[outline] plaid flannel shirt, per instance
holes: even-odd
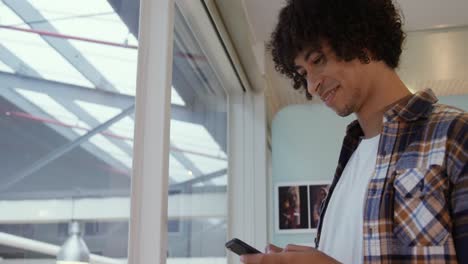
[[[368,186],[364,212],[363,235],[363,263],[468,263],[468,143],[467,139],[468,125],[468,114],[457,108],[436,104],[437,99],[430,89],[414,94],[408,102],[398,103],[384,114],[383,128],[379,145],[375,170]],[[337,168],[328,196],[322,204],[316,242],[316,248],[319,244],[323,218],[334,189],[348,161],[360,142],[363,132],[356,120],[348,126]]]

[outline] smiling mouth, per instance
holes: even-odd
[[[327,91],[323,94],[320,96],[321,100],[327,104],[328,105],[330,104],[336,93],[336,92],[340,86],[339,85],[334,88]]]

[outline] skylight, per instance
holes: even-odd
[[[124,48],[72,40],[69,42],[78,49],[84,58],[85,58],[121,93],[134,96],[136,93],[136,75],[138,51],[136,49]]]
[[[189,123],[176,120],[171,120],[171,141],[179,148],[190,151],[197,152],[221,158],[227,158],[226,155],[208,132],[206,128],[198,124]]]
[[[127,116],[122,119],[116,123],[112,125],[109,129],[113,133],[120,137],[124,137],[126,141],[132,139],[133,139],[134,131],[134,120],[131,118]]]
[[[184,182],[190,180],[194,178],[193,174],[188,171],[178,160],[171,155],[169,161],[169,175],[172,180],[176,183]]]
[[[46,113],[60,122],[64,124],[71,125],[82,125],[82,124],[77,116],[68,110],[54,99],[48,95],[43,93],[23,89],[15,88],[16,91],[32,103],[37,106],[41,109]],[[39,113],[30,113],[33,114],[41,114]]]
[[[78,36],[99,41],[105,41],[123,45],[128,44],[132,35],[127,27],[114,10],[109,6],[109,10],[98,12],[94,11],[82,16],[75,14],[67,14],[57,19],[50,19],[50,12],[41,12],[58,31],[67,35]],[[107,3],[107,1],[93,1],[93,5],[95,3]],[[76,2],[77,5],[81,5],[81,2]]]
[[[104,12],[109,11],[110,6],[106,1],[84,0],[80,0],[78,4],[73,2],[68,1],[56,0],[29,0],[34,6],[40,10],[46,10],[50,11],[55,12],[59,15],[62,14],[88,14],[96,12]]]
[[[1,61],[0,62],[0,71],[10,73],[14,73],[14,71],[8,66]]]
[[[198,155],[195,154],[185,153],[186,157],[190,159],[204,175],[219,171],[223,169],[227,169],[227,162],[228,161],[224,160],[215,159]]]
[[[119,92],[130,95],[135,95],[136,85],[137,51],[136,49],[137,41],[125,24],[107,1],[102,1],[88,0],[71,2],[67,1],[36,0],[31,2],[35,7],[54,28],[63,34],[81,38],[89,41],[71,40],[67,41],[78,50],[84,58],[92,64],[106,80],[108,80]],[[117,47],[112,45],[121,45],[130,47]]]
[[[106,153],[110,155],[115,159],[119,161],[123,164],[128,168],[132,168],[132,158],[118,147],[103,136],[99,134],[98,134],[94,136],[88,140]]]
[[[46,79],[89,87],[93,87],[91,83],[87,80],[60,55],[43,40],[39,36],[29,33],[14,31],[6,29],[0,29],[0,38],[2,41],[2,45],[14,54],[25,63],[36,71]]]
[[[97,120],[101,123],[103,123],[107,121],[113,117],[119,114],[122,110],[118,108],[103,105],[77,100],[75,100],[75,103],[82,108],[91,115]]]
[[[1,13],[0,20],[0,24],[3,25],[12,26],[10,25],[20,26],[24,28],[29,28],[29,27],[24,25],[24,21],[20,18],[6,6],[3,2],[4,1],[0,1],[0,15]]]
[[[42,39],[38,34],[1,28],[0,31],[0,38],[2,41],[2,45],[14,54],[27,65],[38,72],[42,76],[47,79],[67,83],[90,87],[94,86],[86,79],[67,61]],[[30,29],[17,15],[4,4],[0,2],[0,15],[1,13],[0,25],[12,26]]]
[[[108,106],[91,103],[82,101],[76,100],[76,104],[82,108],[99,122],[104,123],[110,119],[121,113],[121,109]],[[120,137],[132,146],[134,144],[130,142],[132,138],[133,140],[134,120],[127,116],[118,121],[110,126],[108,130],[112,132],[116,136]]]

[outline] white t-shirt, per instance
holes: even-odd
[[[354,264],[363,263],[363,228],[364,206],[368,184],[374,172],[380,135],[369,139],[363,139],[360,143],[357,149],[353,154],[347,164],[340,179],[337,184],[333,193],[330,199],[328,207],[325,213],[319,246],[320,250],[343,263],[352,263]]]

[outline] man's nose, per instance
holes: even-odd
[[[314,78],[316,79],[308,78],[307,79],[307,90],[312,96],[316,96],[319,95],[319,90],[321,83],[321,82],[320,78]]]

